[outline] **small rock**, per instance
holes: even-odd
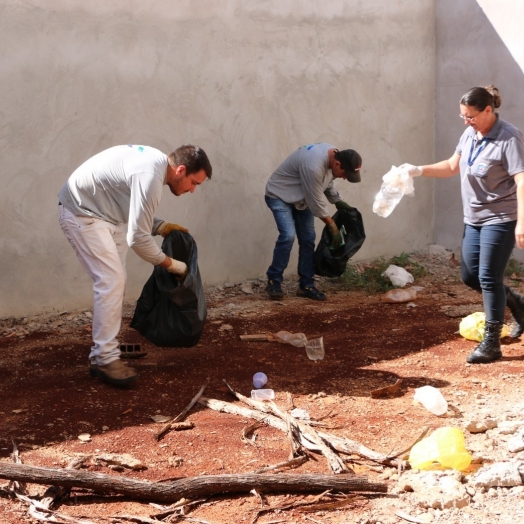
[[[298,419],[303,420],[310,420],[310,416],[308,412],[304,409],[300,408],[294,408],[290,413],[291,416]]]
[[[521,420],[517,421],[511,421],[505,420],[507,421],[503,421],[498,424],[499,433],[502,434],[513,434],[517,432],[521,427],[524,427],[524,421]]]
[[[160,415],[155,415],[150,417],[154,422],[159,423],[164,423],[169,421],[170,419],[171,421],[171,417]]]
[[[241,291],[246,294],[253,294],[254,292],[251,284],[249,283],[244,283],[241,288]]]
[[[483,420],[472,420],[467,423],[465,429],[471,433],[483,433],[489,430],[497,427],[497,421],[491,418],[487,418]]]
[[[131,469],[136,471],[146,469],[146,466],[140,461],[132,456],[128,454],[118,454],[104,453],[106,454],[97,455],[93,458],[97,462],[101,462],[105,463],[109,466],[116,467],[114,466],[121,467]]]
[[[510,487],[522,485],[522,479],[520,475],[517,463],[507,462],[499,462],[481,469],[473,477],[470,482],[475,488],[480,487],[488,488],[497,487]]]

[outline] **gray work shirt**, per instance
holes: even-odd
[[[116,225],[127,224],[127,243],[141,258],[155,265],[163,261],[165,256],[152,238],[162,221],[153,215],[160,202],[163,188],[166,181],[168,160],[166,155],[153,147],[133,145],[123,145],[113,147],[101,152],[89,159],[76,169],[63,186],[58,194],[59,200],[63,206],[76,216],[94,217]]]
[[[315,217],[329,217],[330,213],[324,197],[332,204],[342,200],[338,192],[333,186],[333,177],[328,165],[328,150],[337,148],[333,145],[326,143],[316,143],[301,147],[286,158],[274,172],[269,179],[266,186],[266,196],[280,199],[287,203],[294,205],[299,211],[308,208]]]
[[[476,132],[470,125],[464,132],[456,148],[456,153],[460,155],[459,165],[460,169],[462,198],[464,214],[464,222],[469,225],[486,225],[517,220],[517,207],[516,186],[513,176],[524,171],[524,139],[522,133],[513,125],[503,120],[497,115],[497,120],[492,128],[483,140],[477,140]]]

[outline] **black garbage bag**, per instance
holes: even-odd
[[[344,226],[347,234],[343,235],[345,244],[336,250],[329,249],[331,238],[327,226],[323,229],[321,238],[315,251],[314,258],[315,272],[317,275],[330,277],[334,278],[342,275],[346,268],[348,260],[358,251],[364,242],[366,237],[361,213],[355,207],[350,210],[343,209],[336,212],[332,217],[339,229]]]
[[[146,283],[138,300],[132,321],[130,326],[138,331],[148,340],[158,346],[165,347],[192,347],[198,343],[206,320],[207,310],[204,291],[199,271],[197,259],[197,246],[191,234],[173,230],[164,240],[162,244],[162,251],[168,256],[184,262],[188,265],[188,275],[181,281],[177,280],[174,275],[159,266],[154,267],[153,273]]]

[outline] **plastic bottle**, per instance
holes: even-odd
[[[253,379],[253,386],[258,389],[262,388],[267,383],[268,379],[266,375],[262,372],[258,372],[254,374]]]
[[[291,333],[287,331],[280,331],[274,334],[274,339],[281,343],[285,343],[293,345],[297,347],[304,347],[307,342],[307,336],[303,333]]]
[[[270,389],[258,389],[256,390],[252,390],[251,393],[251,399],[256,400],[271,400],[275,399],[274,390]]]
[[[389,216],[400,201],[404,193],[402,189],[383,183],[379,192],[376,196],[373,206],[373,212],[384,218]]]
[[[447,412],[448,404],[439,389],[429,386],[424,386],[415,390],[414,400],[420,403],[430,412],[437,416],[443,415]]]
[[[413,182],[410,176],[393,165],[389,172],[384,175],[382,184],[379,192],[376,196],[373,206],[373,212],[382,217],[388,217],[400,201],[404,195],[411,195],[414,193]]]

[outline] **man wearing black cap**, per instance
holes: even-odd
[[[288,264],[292,247],[296,235],[299,243],[299,254],[298,267],[299,283],[298,296],[322,301],[326,299],[325,295],[314,286],[314,258],[315,240],[314,217],[320,218],[327,226],[331,235],[333,249],[340,247],[342,236],[330,215],[326,200],[336,205],[337,209],[350,209],[349,205],[342,200],[338,192],[333,186],[333,179],[341,178],[353,183],[360,182],[361,156],[352,149],[338,150],[335,146],[325,143],[316,143],[301,147],[290,155],[274,172],[267,182],[265,196],[266,203],[273,213],[279,232],[279,236],[275,245],[272,262],[267,271],[268,282],[266,289],[271,299],[280,299],[284,297],[282,289],[283,273]]]

